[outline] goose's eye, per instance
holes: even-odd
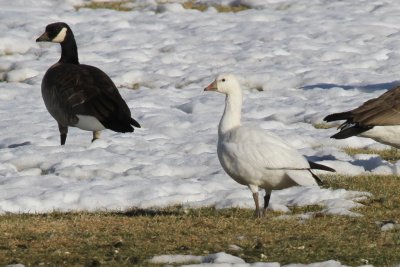
[[[225,78],[224,78],[220,81],[225,82]]]

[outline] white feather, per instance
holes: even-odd
[[[392,126],[375,126],[371,129],[367,131],[360,134],[359,136],[364,137],[370,138],[378,142],[392,146],[398,148],[400,148],[400,126],[396,125]]]
[[[308,170],[310,167],[307,159],[296,150],[285,143],[282,139],[275,135],[266,131],[262,131],[242,126],[239,126],[219,136],[218,146],[217,150],[219,159],[224,170],[237,182],[244,185],[256,185],[269,191],[279,189],[281,189],[296,185],[317,185],[311,174]],[[302,177],[297,179],[296,174]]]
[[[66,27],[63,27],[59,33],[58,33],[56,37],[51,40],[52,42],[56,43],[60,43],[64,41],[66,35],[67,29]]]
[[[100,131],[106,129],[100,122],[98,119],[92,116],[82,115],[77,115],[77,116],[79,119],[78,123],[75,125],[73,126],[84,130],[91,131]]]

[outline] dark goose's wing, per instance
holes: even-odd
[[[372,99],[366,102],[359,107],[351,111],[352,115],[352,119],[354,123],[358,123],[364,126],[377,126],[400,125],[400,87],[396,87],[383,94],[377,98]]]

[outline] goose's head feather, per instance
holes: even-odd
[[[241,89],[238,81],[234,75],[232,74],[221,74],[217,76],[217,77],[211,84],[204,89],[206,91],[214,91],[222,93],[227,95],[234,94],[242,91],[241,90]]]
[[[68,38],[73,37],[73,36],[72,32],[70,28],[66,23],[62,22],[58,22],[47,25],[45,31],[40,37],[36,39],[36,42],[48,42],[61,43],[65,42]]]

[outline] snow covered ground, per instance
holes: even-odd
[[[79,0],[54,1],[0,0],[0,78],[6,82],[0,82],[0,212],[48,212],[54,210],[88,210],[162,207],[175,204],[183,204],[191,207],[212,206],[223,208],[236,206],[253,208],[253,201],[249,190],[230,179],[221,169],[216,154],[217,127],[224,105],[223,95],[204,93],[203,89],[219,72],[233,72],[238,75],[245,91],[243,118],[246,124],[253,124],[277,133],[312,160],[331,166],[340,173],[354,175],[366,173],[395,174],[400,170],[400,163],[392,164],[372,155],[349,156],[340,150],[343,146],[386,148],[368,139],[352,138],[341,141],[329,139],[336,129],[317,130],[311,124],[320,123],[327,114],[352,108],[371,98],[379,95],[396,84],[400,71],[400,7],[395,0],[336,1],[324,0],[297,1],[293,0],[241,0],[255,8],[237,13],[218,13],[211,8],[205,12],[183,9],[179,4],[153,5],[154,1],[140,1],[142,9],[129,12],[86,9],[74,10],[73,4],[83,3]],[[70,128],[66,147],[59,146],[59,135],[56,123],[46,110],[39,91],[44,72],[61,56],[58,44],[36,44],[35,40],[50,22],[66,21],[75,33],[81,62],[101,67],[115,81],[133,114],[143,127],[131,135],[104,131],[100,140],[90,143],[92,133]],[[326,213],[357,215],[349,210],[358,205],[357,201],[368,193],[314,188],[292,188],[272,193],[271,209],[288,211],[291,205],[323,205]]]
[[[221,253],[212,254],[205,256],[181,255],[162,255],[156,256],[149,260],[150,263],[157,264],[183,264],[179,266],[202,267],[268,267],[333,267],[346,267],[346,265],[342,265],[340,262],[332,260],[321,262],[309,264],[295,264],[281,265],[276,262],[260,262],[251,264],[247,263],[242,259],[237,257],[223,252],[219,252]],[[371,265],[362,265],[365,267],[371,267]]]
[[[198,267],[347,267],[347,265],[342,265],[340,262],[332,260],[322,262],[307,264],[295,264],[281,265],[276,262],[269,262],[247,263],[242,259],[238,257],[228,254],[224,252],[212,254],[205,256],[183,255],[163,255],[155,256],[147,261],[152,264],[157,264],[167,266],[173,266],[172,263],[175,266]],[[22,264],[13,264],[12,265],[8,265],[5,267],[26,267]],[[362,265],[361,267],[372,267],[372,265]]]

